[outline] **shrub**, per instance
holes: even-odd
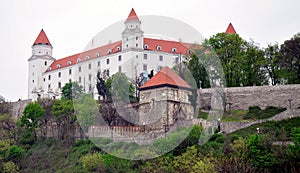
[[[84,156],[82,156],[80,160],[81,160],[82,165],[85,171],[89,171],[90,172],[94,171],[99,172],[103,172],[105,170],[104,161],[101,154],[99,153],[94,153],[92,154],[88,154]]]

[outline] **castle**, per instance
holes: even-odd
[[[57,98],[61,98],[61,90],[64,85],[69,82],[76,82],[83,87],[85,92],[94,93],[96,99],[98,94],[95,88],[96,82],[96,76],[99,71],[104,79],[118,72],[124,72],[133,82],[140,74],[149,73],[152,69],[154,74],[161,70],[164,66],[172,67],[179,63],[193,52],[189,49],[192,43],[186,43],[179,41],[173,41],[160,39],[148,38],[144,37],[144,33],[141,29],[141,22],[133,8],[124,23],[125,28],[121,35],[121,40],[73,55],[59,59],[55,59],[52,55],[53,48],[43,28],[32,45],[32,55],[28,60],[29,64],[28,91],[28,98],[34,100],[40,97]],[[234,27],[230,24],[227,29],[226,33],[235,33]]]

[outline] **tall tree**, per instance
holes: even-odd
[[[269,44],[264,50],[264,61],[263,65],[266,70],[269,77],[271,81],[271,85],[275,85],[279,83],[280,83],[280,66],[279,62],[280,56],[280,50],[278,45],[277,43],[273,45]]]
[[[286,79],[288,84],[299,84],[300,82],[300,33],[299,33],[289,40],[286,40],[281,46],[280,51],[281,57],[279,60],[280,66],[281,64],[281,69],[282,77]]]
[[[63,97],[69,100],[74,99],[76,99],[80,97],[83,91],[82,87],[76,82],[69,82],[64,85],[62,89],[62,93]]]

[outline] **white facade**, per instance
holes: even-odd
[[[89,50],[80,54],[74,58],[75,55],[61,59],[55,60],[52,56],[52,45],[32,45],[32,56],[29,60],[29,70],[28,93],[29,99],[35,100],[39,97],[53,97],[60,98],[61,94],[61,88],[67,83],[71,81],[77,82],[84,88],[85,92],[93,92],[96,98],[98,97],[96,87],[96,75],[99,70],[102,74],[106,73],[110,76],[120,71],[124,73],[133,81],[143,72],[150,72],[152,69],[156,74],[162,67],[167,66],[172,67],[180,61],[184,59],[185,54],[187,54],[188,48],[183,49],[181,43],[162,40],[149,39],[145,39],[141,30],[141,22],[139,19],[135,20],[127,20],[125,22],[125,28],[122,33],[122,39],[120,43],[112,49],[113,48],[107,48],[106,53],[97,52],[97,47],[94,51]],[[98,50],[103,50],[110,45],[105,45]],[[94,52],[87,55],[89,52]],[[167,46],[169,50],[165,49]]]

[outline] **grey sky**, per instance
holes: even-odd
[[[48,37],[54,48],[53,54],[54,58],[61,58],[82,51],[91,38],[102,30],[114,23],[125,19],[133,6],[138,15],[155,15],[166,16],[174,18],[189,24],[207,38],[219,32],[224,32],[230,21],[242,38],[248,40],[252,39],[263,47],[270,43],[278,42],[281,44],[285,40],[289,39],[295,34],[300,31],[300,1],[296,0],[225,0],[179,0],[108,0],[104,1],[98,0],[43,0],[10,0],[8,1],[0,0],[0,20],[1,26],[0,39],[1,52],[0,75],[0,94],[9,100],[14,101],[20,98],[27,99],[27,81],[28,65],[27,61],[31,55],[31,46],[43,27]]]

